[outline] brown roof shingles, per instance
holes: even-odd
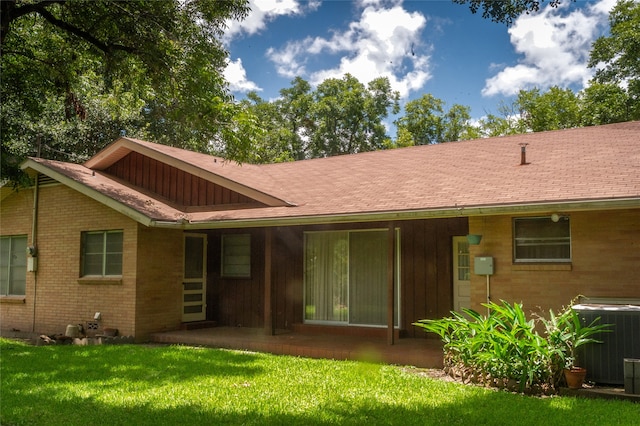
[[[212,157],[146,142],[140,142],[171,155],[181,155],[180,159],[242,184],[293,202],[296,207],[270,207],[250,209],[190,213],[187,218],[193,222],[295,218],[338,215],[403,212],[419,210],[460,209],[485,206],[489,207],[622,199],[640,200],[640,121],[625,123],[440,144],[267,165],[241,165],[211,161]],[[83,174],[82,182],[145,214],[170,220],[181,212],[158,203],[154,209],[139,201],[149,197],[105,178],[98,187]],[[526,143],[526,165],[521,165],[520,143]],[[51,162],[52,167],[64,167]],[[77,171],[76,166],[64,166]]]

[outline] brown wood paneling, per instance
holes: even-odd
[[[105,172],[132,184],[161,196],[176,204],[193,207],[200,206],[211,206],[225,204],[258,204],[255,200],[229,189],[156,160],[135,152],[132,152],[105,170]]]
[[[158,178],[157,170],[158,166],[158,162],[152,158],[149,165],[149,187],[148,185],[149,190],[155,193],[159,193],[158,189],[159,185],[163,182]]]
[[[144,188],[150,188],[150,161],[149,157],[143,156],[142,159],[142,166],[140,172],[142,176],[142,183],[140,186]]]
[[[428,335],[410,324],[420,319],[446,316],[452,308],[452,271],[451,238],[457,235],[466,235],[468,228],[467,218],[454,218],[395,222],[401,230],[401,328],[404,336],[422,338]],[[273,320],[275,329],[293,329],[293,325],[303,323],[303,309],[304,231],[376,228],[386,228],[386,223],[360,224],[330,225],[310,227],[282,227],[275,230],[273,236],[272,269],[273,303]],[[252,278],[247,280],[219,278],[219,260],[209,262],[215,269],[210,277],[218,277],[209,285],[214,287],[210,293],[209,303],[216,304],[211,314],[213,319],[225,326],[264,327],[264,238],[263,230],[232,230],[223,232],[252,233]],[[220,236],[223,231],[211,232],[215,237],[211,239],[215,247],[210,246],[209,255],[219,258]]]
[[[303,303],[302,305],[303,244],[302,230],[298,228],[278,228],[275,233],[274,256],[274,265],[272,269],[275,299],[275,328],[280,329],[291,329],[292,325],[302,322]]]

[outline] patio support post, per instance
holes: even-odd
[[[264,292],[265,290],[264,299],[264,322],[265,334],[270,335],[274,335],[275,333],[273,321],[272,275],[272,228],[265,228],[264,267]]]
[[[394,222],[389,222],[388,233],[388,242],[387,277],[388,282],[387,295],[387,299],[388,303],[387,308],[387,320],[388,324],[387,337],[387,341],[389,345],[394,345],[394,333],[395,303],[394,299],[395,293],[394,289],[395,265],[395,257],[396,235],[394,224]]]

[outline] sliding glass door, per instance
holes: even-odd
[[[306,323],[336,323],[356,325],[385,326],[387,319],[387,294],[389,234],[387,230],[368,230],[364,231],[345,231],[311,232],[305,233],[305,270],[304,285],[305,309],[304,318]],[[396,277],[395,281],[396,305],[396,326],[399,318],[398,306],[399,296],[398,288],[399,266],[399,244],[396,246]]]

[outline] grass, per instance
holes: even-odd
[[[373,425],[390,424],[413,425],[481,424],[574,425],[638,424],[640,405],[624,401],[591,400],[567,397],[536,398],[432,379],[399,367],[348,361],[317,360],[294,357],[180,346],[155,347],[136,345],[108,346],[32,346],[0,338],[0,425],[172,425],[176,424],[315,425]]]

